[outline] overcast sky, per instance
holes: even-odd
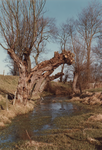
[[[82,9],[88,5],[88,3],[94,1],[92,0],[46,0],[45,11],[46,9],[46,16],[48,17],[55,18],[56,20],[56,25],[59,26],[60,26],[62,22],[63,23],[69,18],[77,18],[78,13],[80,13]],[[3,74],[3,70],[5,70],[5,74],[7,74],[8,70],[6,66],[6,63],[4,63],[4,60],[7,56],[7,52],[0,47],[0,74]],[[47,54],[47,59],[51,58],[52,56],[53,58],[53,53],[54,51],[58,51],[59,49],[59,45],[55,44],[49,43],[47,47],[48,47],[49,51],[48,56]],[[97,0],[101,2],[102,0]],[[0,39],[2,39],[1,37]]]

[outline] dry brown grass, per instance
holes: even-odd
[[[13,119],[16,115],[14,111],[13,112],[13,108],[12,110],[11,110],[6,111],[5,109],[4,115],[8,117],[9,119]]]
[[[76,101],[81,102],[81,103],[89,105],[102,105],[102,93],[100,92],[93,93],[85,92],[87,93],[83,93],[80,97],[75,96],[70,99],[70,101],[73,101],[71,102]]]
[[[72,94],[72,90],[71,86],[67,83],[65,83],[65,84],[60,82],[56,82],[52,81],[53,82],[48,83],[45,89],[45,91],[52,93],[55,95],[68,95]]]
[[[16,104],[13,109],[13,112],[17,115],[24,114],[28,113],[28,112],[33,110],[34,108],[34,104],[33,104],[29,102],[24,106],[23,104]]]
[[[41,149],[44,149],[44,147],[50,146],[51,150],[52,148],[51,147],[55,144],[49,143],[51,144],[47,143],[39,142],[33,140],[30,142],[31,141],[25,142],[26,143],[20,146],[21,147],[16,146],[16,148],[18,148],[22,149],[22,150],[31,148],[31,147],[37,150],[38,150],[40,146]],[[57,147],[56,145],[55,147]]]
[[[70,101],[73,101],[71,102],[76,101],[81,101],[83,100],[79,98],[81,97],[72,97]]]
[[[0,127],[5,127],[5,124],[2,122],[0,122]]]
[[[4,101],[5,99],[1,94],[0,97],[0,101]]]
[[[5,125],[3,124],[7,124],[11,123],[11,119],[12,119],[18,115],[26,114],[27,113],[33,110],[34,108],[34,102],[29,101],[25,106],[22,104],[11,105],[9,106],[9,110],[8,111],[6,110],[1,110],[0,117],[0,127],[3,127]]]
[[[0,120],[5,124],[11,123],[10,119],[7,117],[3,115],[0,115]]]
[[[5,75],[7,76],[0,75],[0,94],[4,94],[4,95],[6,94],[2,91],[6,91],[13,94],[15,93],[18,81],[18,77],[14,76]]]
[[[88,121],[102,121],[102,114],[96,114],[88,118]]]

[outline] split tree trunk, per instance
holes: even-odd
[[[64,51],[60,54],[57,52],[54,53],[54,57],[52,59],[44,61],[39,64],[32,69],[31,70],[29,74],[28,75],[27,68],[27,63],[22,62],[17,56],[14,52],[13,50],[8,50],[8,52],[14,61],[17,65],[19,69],[19,79],[18,83],[17,90],[16,98],[22,103],[26,104],[27,100],[31,98],[32,94],[34,95],[39,92],[42,92],[44,89],[47,83],[48,82],[63,75],[64,74],[60,72],[53,76],[50,76],[57,67],[58,67],[62,64],[66,64],[70,65],[74,62],[73,55],[70,51]]]

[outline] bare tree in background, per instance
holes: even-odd
[[[93,73],[95,81],[102,81],[102,39],[100,38],[99,38],[96,45],[93,49],[93,51],[95,58],[95,62],[96,60],[94,67],[93,65],[94,70],[93,68]]]
[[[73,49],[75,56],[75,61],[74,59],[75,63],[73,65],[73,85],[72,83],[73,92],[77,94],[78,92],[79,94],[79,91],[80,89],[80,94],[81,92],[82,94],[82,85],[81,74],[85,73],[83,74],[85,74],[86,68],[86,63],[85,54],[85,50],[83,46],[81,41],[81,44],[80,41],[79,43],[77,39],[77,42],[74,36],[73,45]],[[78,89],[77,88],[77,84],[78,85],[79,90],[76,90]],[[84,81],[84,78],[83,79]]]
[[[83,70],[83,68],[85,61],[85,48],[83,43],[85,43],[81,40],[80,42],[78,35],[77,37],[76,26],[76,21],[73,19],[68,19],[65,24],[63,24],[61,29],[60,32],[59,36],[60,38],[59,37],[60,41],[61,49],[70,49],[75,55],[75,64],[73,64],[73,66],[69,68],[69,66],[67,72],[66,71],[65,76],[64,83],[67,80],[68,76],[69,73],[70,75],[70,72],[73,72],[73,92],[77,93],[77,91],[79,92],[76,87],[77,82],[82,70]],[[63,64],[61,72],[63,72],[64,66]],[[60,81],[62,81],[62,77],[61,76]],[[80,88],[81,90],[81,85]],[[85,70],[85,67],[84,68]]]
[[[69,35],[67,43],[68,41],[69,43],[69,50],[70,48],[73,53],[74,53],[75,57],[74,62],[75,60],[75,62],[72,67],[70,67],[72,72],[73,69],[73,82],[72,86],[73,90],[74,93],[78,93],[79,92],[76,87],[77,82],[81,72],[83,69],[83,65],[85,61],[85,50],[83,45],[83,41],[81,40],[80,42],[78,35],[77,37],[76,26],[76,21],[72,19],[68,20],[67,20],[66,24],[67,28],[68,35]]]
[[[7,65],[5,66],[9,68],[9,70],[8,74],[15,76],[19,76],[19,69],[16,64],[10,56],[9,54],[6,59],[4,61]]]
[[[70,72],[73,72],[73,85],[72,83],[73,92],[77,94],[78,92],[79,94],[79,90],[77,90],[77,85],[80,90],[81,93],[82,91],[82,83],[81,76],[84,72],[84,75],[86,75],[86,55],[85,42],[81,39],[80,38],[77,32],[76,27],[76,21],[72,19],[68,20],[66,22],[68,36],[67,47],[74,53],[75,57],[74,61],[75,63],[71,66],[67,68],[69,69],[68,72],[72,71]]]
[[[91,3],[87,6],[89,7],[84,8],[80,14],[79,15],[77,22],[77,30],[82,39],[85,41],[85,45],[87,53],[87,81],[89,81],[90,77],[90,57],[92,48],[92,44],[94,40],[100,36],[100,34],[102,27],[102,7],[101,3],[96,2],[98,1],[93,1],[93,3]]]
[[[99,38],[96,45],[93,49],[93,52],[97,58],[98,59],[101,61],[102,61],[102,39],[100,38]]]
[[[62,51],[67,49],[68,41],[69,36],[67,24],[65,23],[66,24],[63,23],[59,29],[58,34],[58,40],[60,44],[61,51],[62,53]],[[61,71],[63,74],[64,68],[64,63],[61,67]],[[62,82],[62,75],[60,78],[60,82]]]

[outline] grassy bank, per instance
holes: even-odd
[[[23,114],[28,113],[28,112],[33,110],[35,105],[33,101],[29,101],[26,106],[25,106],[21,104],[19,104],[13,105],[13,100],[15,92],[17,87],[18,81],[18,77],[14,76],[6,76],[0,75],[0,129],[4,128],[5,127],[10,123],[11,123],[11,120],[18,115],[19,115]],[[6,101],[6,95],[8,95],[8,99]]]
[[[11,120],[18,115],[20,115],[28,113],[28,112],[33,110],[35,105],[34,106],[34,102],[30,101],[29,101],[26,106],[25,106],[21,104],[11,105],[9,102],[9,105],[8,110],[4,109],[6,110],[1,110],[0,113],[0,129],[4,128],[5,127],[10,123],[11,123]]]
[[[0,94],[4,96],[4,98],[6,94],[14,94],[16,90],[18,82],[18,77],[14,76],[6,76],[0,75]]]
[[[91,89],[85,91],[92,92],[102,92],[102,88],[95,88]]]
[[[53,82],[48,83],[47,88],[46,86],[45,91],[52,93],[54,94],[52,95],[68,95],[68,96],[72,94],[72,89],[71,84],[65,83],[65,84],[60,82],[56,82],[52,81]]]

